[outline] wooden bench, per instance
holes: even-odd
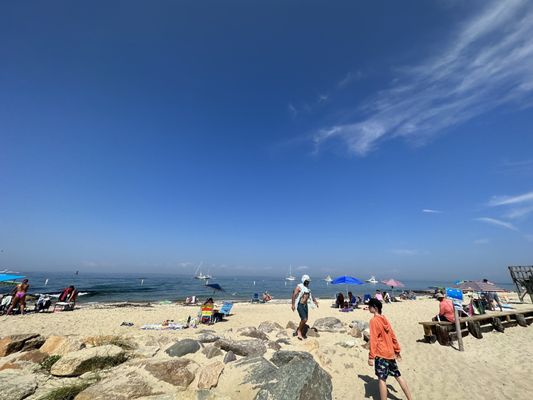
[[[533,324],[533,309],[528,310],[523,310],[496,312],[492,312],[480,315],[459,318],[462,338],[470,334],[479,339],[483,338],[483,333],[495,330],[500,332],[504,332],[505,328],[519,325],[524,327]],[[457,335],[455,323],[436,321],[428,321],[426,322],[418,322],[423,326],[424,332],[424,339],[429,343],[433,343],[437,341],[442,345],[450,345],[452,340],[457,340]]]

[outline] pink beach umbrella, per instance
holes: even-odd
[[[391,288],[400,287],[405,287],[405,286],[402,282],[392,279],[388,279],[390,280],[386,280],[382,281],[382,283],[388,286],[391,286]]]

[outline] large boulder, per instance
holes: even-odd
[[[201,347],[200,343],[196,340],[192,339],[183,339],[170,346],[166,351],[167,354],[173,357],[180,357],[188,354],[197,352]]]
[[[205,354],[207,359],[210,359],[214,357],[219,356],[223,354],[222,350],[214,346],[206,346],[202,351],[203,354]]]
[[[219,378],[225,366],[223,362],[218,361],[204,367],[201,372],[199,376],[198,383],[197,385],[199,389],[210,389],[217,386]]]
[[[267,335],[262,331],[259,330],[254,327],[244,327],[237,330],[237,333],[243,336],[251,337],[254,338],[262,340],[267,340],[269,339]]]
[[[281,325],[275,322],[269,321],[262,321],[258,327],[258,330],[265,333],[271,333],[272,331],[279,330],[283,329]]]
[[[191,361],[186,359],[178,359],[156,361],[154,360],[144,365],[144,369],[150,373],[153,377],[157,379],[178,387],[185,390],[194,379],[195,375],[190,367]]]
[[[313,328],[320,332],[346,332],[343,323],[339,319],[332,317],[324,317],[324,318],[317,319],[313,325]]]
[[[228,351],[224,357],[223,361],[225,365],[229,363],[237,360],[236,355],[232,352],[234,351]]]
[[[46,339],[45,343],[41,346],[40,351],[44,352],[50,355],[59,355],[63,356],[71,352],[77,351],[81,349],[85,346],[80,340],[68,337],[62,336],[51,336]]]
[[[289,321],[286,326],[286,329],[296,330],[298,328],[298,324],[297,324],[294,322],[293,321]]]
[[[356,328],[362,331],[369,328],[369,323],[365,321],[355,320],[353,320],[349,325],[350,328]]]
[[[127,372],[119,373],[102,380],[84,390],[76,396],[75,400],[127,400],[139,398],[158,393],[152,386],[149,378],[148,378],[138,371],[128,370]]]
[[[0,339],[0,357],[4,357],[15,352],[22,351],[30,350],[38,348],[44,343],[44,338],[38,334],[21,334],[17,335],[11,335]]]
[[[39,350],[30,350],[32,351],[25,352],[23,353],[14,360],[19,361],[24,361],[33,363],[38,364],[42,363],[47,357],[48,359],[48,354],[43,352]]]
[[[30,374],[16,370],[10,369],[0,371],[0,400],[20,400],[25,398],[34,393],[37,388],[37,383],[35,377]]]
[[[78,376],[89,371],[101,369],[112,366],[118,365],[126,360],[125,350],[117,346],[111,345],[104,345],[85,349],[70,353],[60,358],[51,368],[51,374],[55,376]]]
[[[240,340],[219,339],[214,345],[226,351],[232,351],[234,354],[242,356],[258,356],[263,355],[266,351],[266,347],[262,340],[258,339]]]

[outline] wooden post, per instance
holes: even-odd
[[[459,318],[459,315],[457,310],[454,305],[453,307],[454,309],[455,324],[457,337],[459,349],[459,351],[464,351],[464,349],[462,335]],[[453,305],[453,301],[452,300],[452,305]]]

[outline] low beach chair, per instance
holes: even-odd
[[[54,305],[53,311],[51,312],[68,311],[73,311],[75,306],[75,302],[56,302]]]
[[[188,296],[185,301],[185,305],[197,305],[197,297],[195,296]]]
[[[254,293],[254,294],[251,300],[251,303],[257,303],[255,302],[259,303],[260,301],[259,297],[259,293]]]
[[[212,324],[214,321],[214,305],[212,304],[208,304],[206,305],[202,305],[200,315],[200,322],[206,324]]]
[[[229,316],[232,308],[233,307],[233,303],[231,302],[224,302],[223,306],[220,308],[219,313],[222,314],[224,315],[222,316]]]
[[[368,303],[371,298],[371,295],[369,294],[365,294],[363,299],[363,303],[365,304],[369,304]]]

